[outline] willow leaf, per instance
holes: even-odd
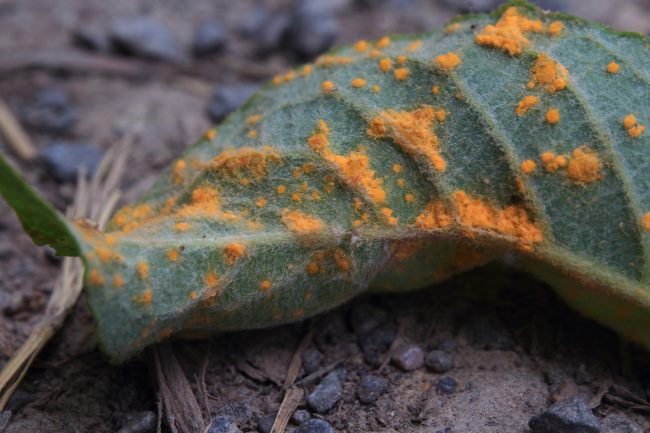
[[[650,137],[645,128],[650,122],[650,40],[642,35],[617,33],[601,25],[563,14],[547,13],[518,0],[490,14],[461,17],[442,29],[425,35],[388,37],[341,48],[276,78],[217,128],[209,131],[166,170],[146,197],[116,213],[106,234],[81,228],[90,302],[97,318],[99,336],[104,348],[117,362],[170,335],[202,335],[219,331],[263,327],[301,319],[333,307],[366,290],[409,290],[435,283],[464,270],[505,256],[551,284],[572,307],[650,348]]]

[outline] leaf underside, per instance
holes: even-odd
[[[172,334],[200,335],[217,331],[262,327],[298,320],[336,306],[366,289],[410,291],[509,253],[519,264],[552,284],[570,305],[650,348],[650,232],[650,169],[650,136],[642,127],[650,124],[650,41],[644,36],[618,34],[602,26],[561,14],[546,14],[523,2],[512,3],[490,15],[461,18],[444,29],[418,36],[398,37],[342,48],[271,82],[215,130],[210,131],[174,163],[144,198],[116,214],[106,234],[83,230],[83,252],[88,265],[87,284],[102,346],[115,361],[124,360],[149,344]],[[514,25],[524,39],[518,53],[512,37],[499,40],[499,26]],[[615,73],[606,69],[612,61],[620,67]],[[560,119],[555,123],[550,108],[556,109]]]

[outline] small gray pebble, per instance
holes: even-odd
[[[554,404],[544,412],[531,418],[529,422],[529,426],[533,433],[601,433],[601,425],[597,418],[593,415],[592,411],[585,400],[580,397],[572,397]]]
[[[79,168],[84,165],[87,175],[92,175],[103,158],[103,151],[84,143],[54,142],[47,145],[41,152],[40,156],[53,176],[60,182],[72,182],[76,180]]]
[[[268,14],[265,18],[262,26],[258,28],[253,37],[257,45],[258,54],[265,55],[281,46],[285,40],[290,30],[291,22],[291,16],[284,10],[280,10]]]
[[[257,428],[260,433],[270,433],[272,428],[275,421],[276,415],[274,414],[269,414],[259,418],[257,425]]]
[[[315,348],[311,348],[306,350],[302,354],[302,364],[304,369],[307,374],[311,374],[320,368],[324,357],[323,353],[319,350]]]
[[[388,381],[382,377],[371,375],[365,375],[362,379],[357,390],[357,394],[359,399],[362,403],[369,404],[376,402],[381,395],[385,392],[388,386]]]
[[[433,350],[426,355],[425,359],[425,363],[427,367],[436,373],[445,373],[449,371],[453,368],[453,361],[450,355],[443,351],[439,350]]]
[[[80,47],[85,49],[102,53],[109,53],[111,48],[110,40],[107,34],[97,27],[88,25],[83,25],[73,30],[72,36],[75,44]]]
[[[291,417],[291,421],[295,423],[296,424],[300,424],[307,420],[311,418],[311,414],[309,412],[305,410],[300,409],[295,411]]]
[[[408,345],[410,346],[405,346],[399,349],[393,354],[392,359],[393,363],[401,369],[405,371],[411,371],[420,368],[424,365],[424,353],[422,349],[415,345]]]
[[[331,47],[334,43],[340,31],[338,23],[331,10],[327,6],[329,2],[309,0],[300,0],[295,8],[295,12],[292,17],[290,33],[291,39],[291,45],[298,55],[304,58],[312,58],[322,53]]]
[[[300,424],[300,425],[293,433],[335,433],[335,432],[331,425],[327,421],[320,419],[309,419]]]
[[[149,433],[155,430],[157,423],[157,417],[153,412],[149,411],[145,411],[130,417],[130,420],[125,423],[117,433]]]
[[[227,32],[224,26],[219,22],[212,20],[208,20],[201,23],[195,31],[192,48],[195,55],[200,57],[220,51],[225,45],[227,41]]]
[[[319,384],[307,397],[307,403],[312,410],[317,413],[322,413],[326,412],[335,406],[335,404],[342,398],[342,386],[338,371],[333,371],[323,378],[323,379]]]
[[[241,433],[241,430],[237,426],[231,419],[230,417],[224,416],[218,416],[213,418],[205,433]]]
[[[52,86],[39,91],[36,95],[34,103],[21,112],[21,118],[26,125],[32,128],[53,133],[63,133],[69,131],[74,125],[77,119],[77,115],[67,94],[61,87]]]
[[[602,433],[644,433],[642,427],[632,421],[623,414],[611,414],[602,420]]]
[[[140,16],[138,17],[127,17],[117,18],[111,23],[109,33],[115,48],[120,52],[144,58],[174,63],[185,63],[187,59],[180,43],[176,36],[161,22],[151,16]]]
[[[379,366],[381,363],[381,354],[385,353],[390,347],[397,334],[397,327],[394,322],[391,320],[377,327],[368,333],[362,334],[359,338],[359,343],[364,354],[364,360],[372,366]]]
[[[445,377],[437,381],[436,388],[440,393],[445,394],[450,394],[454,393],[457,387],[457,381],[451,377]]]
[[[249,99],[260,86],[248,84],[238,84],[240,85],[220,86],[215,89],[207,107],[207,112],[211,120],[215,122],[219,122]]]

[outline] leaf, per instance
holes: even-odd
[[[5,159],[0,152],[0,194],[15,211],[25,231],[37,245],[49,245],[56,250],[57,254],[63,256],[77,256],[81,253],[74,235],[74,230],[70,228],[69,222],[34,190],[16,171]]]
[[[305,66],[277,77],[217,129],[211,130],[173,164],[143,199],[117,212],[106,234],[82,228],[89,295],[104,350],[116,361],[124,360],[148,345],[171,335],[203,335],[219,331],[264,327],[298,320],[329,309],[368,289],[401,291],[426,286],[469,268],[504,256],[550,283],[570,305],[646,347],[650,347],[650,137],[645,129],[650,123],[650,39],[640,35],[616,33],[606,27],[562,14],[546,14],[525,2],[515,1],[489,15],[463,16],[442,29],[426,35],[384,38],[338,49]]]

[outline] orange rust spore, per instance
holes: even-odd
[[[555,124],[559,122],[560,120],[560,113],[558,109],[552,107],[547,110],[545,118],[546,122],[550,124]]]
[[[502,209],[485,202],[480,199],[471,197],[462,190],[458,190],[453,193],[454,203],[457,211],[460,224],[466,228],[473,228],[496,232],[503,235],[516,238],[525,246],[540,242],[544,239],[541,229],[530,220],[524,207],[517,205],[512,205]]]
[[[175,224],[175,230],[179,232],[184,232],[189,230],[193,226],[189,223],[183,222],[179,222]]]
[[[572,156],[568,162],[567,169],[567,174],[569,178],[578,183],[590,183],[602,179],[601,170],[602,165],[597,155],[592,150],[585,146],[582,147],[574,150],[573,149]]]
[[[336,89],[336,85],[331,81],[328,80],[324,81],[323,81],[321,85],[321,88],[324,93],[329,93],[335,90]]]
[[[314,151],[322,156],[327,161],[333,164],[338,170],[339,175],[343,181],[352,187],[365,193],[374,203],[382,203],[385,199],[385,192],[382,186],[382,180],[376,177],[374,170],[371,169],[368,157],[363,150],[353,151],[347,156],[340,155],[333,152],[329,149],[329,127],[325,121],[320,120],[316,131],[308,140],[308,144]]]
[[[358,78],[354,78],[351,82],[352,87],[355,88],[360,88],[365,86],[367,82],[364,79],[360,78],[356,77]]]
[[[378,67],[381,71],[385,73],[390,71],[392,68],[392,60],[389,58],[382,58],[378,63]]]
[[[136,263],[136,270],[139,278],[143,280],[148,279],[149,275],[149,266],[147,262],[143,261],[140,261]]]
[[[169,249],[166,254],[169,261],[170,260],[172,262],[176,262],[178,259],[179,255],[177,250],[175,249]]]
[[[518,56],[524,51],[522,50],[531,44],[524,34],[529,32],[538,33],[542,32],[544,29],[543,23],[539,20],[533,20],[521,15],[515,6],[507,8],[495,25],[486,25],[482,30],[475,38],[475,42],[480,45],[492,47],[503,51],[512,56]]]
[[[226,259],[225,260],[228,265],[232,265],[232,264],[243,256],[246,250],[246,245],[239,243],[230,243],[225,246],[224,251]]]
[[[377,138],[390,137],[397,143],[404,152],[410,155],[425,157],[437,171],[446,171],[446,162],[439,153],[439,139],[433,131],[433,123],[436,118],[436,110],[429,106],[425,106],[412,111],[400,111],[388,110],[380,112],[379,116],[371,119],[367,132],[370,137]]]
[[[396,80],[400,81],[404,81],[408,78],[410,73],[409,69],[405,67],[400,67],[402,68],[397,68],[394,72],[394,76]]]
[[[186,162],[184,160],[180,159],[180,160],[176,161],[173,168],[173,173],[172,180],[173,178],[173,183],[178,184],[182,183],[183,181],[183,173],[185,170],[187,166]]]
[[[281,218],[281,222],[292,232],[300,236],[307,236],[319,234],[323,232],[325,228],[323,221],[315,217],[303,213],[298,211],[283,210]]]
[[[436,200],[428,202],[424,210],[424,211],[417,216],[415,222],[416,227],[425,230],[430,230],[449,227],[453,222],[453,218],[442,201]]]
[[[123,286],[125,282],[124,278],[121,275],[117,274],[113,277],[112,281],[112,285],[117,288],[119,288]]]
[[[104,277],[103,276],[97,269],[94,268],[89,271],[87,279],[88,283],[92,285],[103,285],[105,281]]]
[[[522,116],[528,112],[532,108],[539,103],[539,98],[536,96],[527,95],[520,100],[516,108],[515,107],[515,112],[518,116]]]
[[[244,147],[225,150],[215,157],[210,162],[208,168],[218,174],[231,178],[239,178],[243,176],[252,177],[255,181],[263,178],[267,173],[267,165],[269,162],[278,163],[281,161],[279,153],[277,150],[269,146],[263,146],[260,148]]]
[[[410,52],[414,52],[420,49],[422,45],[422,41],[420,40],[414,40],[416,41],[412,41],[409,45],[406,46],[405,51]]]
[[[354,47],[355,51],[359,52],[363,52],[367,50],[369,47],[369,45],[367,41],[365,40],[358,40],[354,45]]]
[[[642,220],[642,225],[645,231],[650,232],[650,212],[646,212],[643,217]]]
[[[533,88],[536,85],[541,85],[547,92],[552,93],[566,88],[568,77],[568,70],[562,65],[549,57],[544,53],[540,53],[537,58],[531,69],[531,82]]]
[[[448,53],[435,57],[435,62],[438,67],[444,70],[450,70],[454,69],[460,65],[461,61],[460,57],[456,54],[452,52],[448,52]]]
[[[397,225],[398,221],[398,219],[391,214],[393,214],[393,210],[389,208],[385,207],[380,209],[380,212],[384,218],[387,224],[392,225],[392,226]]]
[[[270,280],[266,279],[265,279],[261,281],[259,285],[260,290],[264,291],[268,291],[272,286],[272,282]]]
[[[135,301],[144,305],[148,305],[152,303],[153,299],[153,294],[151,289],[145,289],[139,297],[136,297]]]
[[[607,72],[611,74],[617,74],[620,70],[620,65],[614,61],[612,61],[607,65],[606,70]]]
[[[522,162],[520,168],[524,174],[529,174],[533,173],[536,168],[536,164],[535,161],[529,159]]]
[[[386,36],[382,36],[376,43],[376,47],[382,49],[388,47],[391,43],[391,41],[390,37]]]
[[[562,32],[564,28],[564,24],[562,22],[558,21],[553,21],[553,22],[549,24],[548,28],[547,32],[548,31],[549,35],[554,36],[559,36]]]

